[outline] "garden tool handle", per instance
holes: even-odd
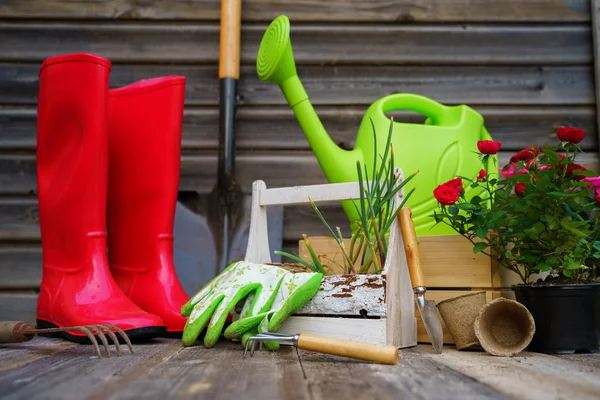
[[[221,0],[220,44],[219,67],[219,79],[230,78],[239,79],[240,65],[240,47],[241,25],[241,10],[242,0]]]
[[[447,107],[427,97],[409,93],[395,93],[380,99],[381,103],[381,111],[384,113],[392,111],[400,111],[404,110],[417,112],[430,118],[434,122],[432,123],[441,124],[440,120],[443,120],[446,113]]]
[[[341,356],[393,365],[398,363],[398,348],[390,345],[387,346],[348,340],[317,336],[308,334],[301,334],[298,336],[297,347],[301,349],[334,355]]]
[[[425,288],[423,269],[422,268],[420,255],[414,223],[412,217],[412,212],[411,207],[403,206],[399,213],[400,224],[405,251],[413,289],[418,288]]]
[[[24,331],[32,330],[36,329],[36,327],[26,322],[22,321],[2,321],[0,324],[0,343],[10,343],[25,342],[34,338],[34,334],[25,334]]]

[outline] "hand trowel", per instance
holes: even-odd
[[[443,330],[435,301],[425,299],[425,294],[426,290],[415,228],[412,218],[412,213],[410,207],[401,207],[399,215],[401,229],[408,266],[410,276],[415,296],[415,301],[419,310],[423,323],[436,353],[441,353],[443,345]]]

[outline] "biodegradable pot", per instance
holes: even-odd
[[[458,350],[464,350],[480,348],[480,344],[474,330],[474,323],[481,309],[486,303],[486,291],[480,291],[467,294],[444,300],[438,303],[438,309],[453,339]]]
[[[480,312],[475,321],[474,326],[475,333],[481,345],[486,352],[496,356],[505,356],[510,357],[526,349],[533,337],[535,332],[535,324],[534,319],[530,312],[523,305],[516,301],[504,298],[498,298],[486,304],[481,308]]]
[[[513,287],[517,301],[523,304],[530,312],[535,320],[536,332],[529,346],[529,350],[544,353],[598,352],[600,348],[600,284],[570,284],[566,285],[518,285]]]

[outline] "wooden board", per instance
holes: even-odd
[[[494,139],[501,142],[503,150],[519,150],[533,143],[541,144],[554,141],[555,131],[559,126],[569,124],[580,127],[589,134],[580,144],[584,151],[593,151],[598,148],[595,106],[488,106],[473,107],[483,116],[486,127]],[[236,150],[282,150],[286,149],[307,150],[309,146],[304,134],[291,109],[287,106],[241,107],[236,113]],[[182,142],[183,152],[214,150],[218,148],[218,106],[190,106],[185,108],[182,129]],[[36,110],[32,105],[23,107],[0,107],[0,126],[2,130],[0,137],[0,149],[34,150],[36,145]],[[368,106],[349,106],[340,107],[316,106],[316,112],[332,138],[341,148],[353,149],[358,127]],[[387,113],[397,121],[419,124],[424,122],[425,117],[415,113],[399,111]]]
[[[489,288],[494,286],[493,275],[490,258],[480,253],[474,255],[471,243],[461,236],[443,236],[419,237],[418,242],[425,282],[428,288],[465,288],[476,287]],[[309,237],[311,246],[323,264],[329,264],[331,274],[339,274],[344,272],[337,265],[343,265],[343,256],[335,240],[331,237]],[[310,262],[310,255],[303,240],[298,240],[298,255]],[[345,239],[346,248],[350,249],[350,239]]]
[[[36,320],[37,294],[32,291],[13,291],[11,292],[0,292],[0,321],[8,321],[23,320],[34,324]]]
[[[27,244],[7,243],[9,244],[0,244],[0,289],[38,289],[40,285],[42,276],[42,251],[39,243]]]
[[[314,105],[367,105],[388,94],[402,92],[421,94],[447,105],[466,104],[473,105],[590,105],[595,104],[593,67],[585,65],[575,66],[420,66],[357,65],[330,66],[299,65],[297,69],[298,74]],[[119,64],[113,66],[110,78],[110,88],[119,87],[143,79],[166,75],[183,75],[187,77],[185,99],[186,105],[218,105],[218,92],[217,65],[131,65]],[[15,105],[32,105],[37,103],[39,63],[0,63],[0,103]],[[241,66],[239,93],[240,105],[286,105],[286,100],[277,85],[258,80],[255,65]]]
[[[457,25],[310,25],[292,22],[291,39],[297,64],[416,64],[477,64],[528,65],[561,64],[588,64],[593,61],[590,28],[585,25]],[[219,51],[219,24],[179,23],[175,25],[168,23],[136,24],[111,21],[110,23],[38,22],[27,23],[5,22],[0,24],[0,61],[39,62],[50,56],[84,51],[99,54],[115,63],[217,63]],[[266,28],[265,24],[247,24],[242,27],[240,63],[255,65],[259,45]]]
[[[251,193],[252,181],[259,179],[264,180],[268,187],[279,187],[292,185],[306,185],[327,183],[315,157],[312,152],[292,151],[263,152],[259,151],[240,151],[236,156],[236,178],[245,193]],[[36,173],[35,154],[0,155],[0,195],[36,195]],[[208,194],[216,182],[217,168],[217,156],[214,152],[210,155],[196,155],[182,154],[181,161],[179,190],[190,190]],[[587,168],[598,171],[598,155],[594,153],[583,153],[579,159],[580,163]],[[303,233],[311,235],[321,235],[326,232],[324,227],[317,231],[304,231],[302,223],[294,228],[293,239],[299,239]],[[514,153],[502,152],[500,156],[500,165],[504,165]],[[307,206],[303,217],[317,218],[313,209]],[[22,200],[15,199],[9,201],[14,204]],[[0,199],[0,204],[5,200]],[[335,210],[332,215],[336,216]]]
[[[283,13],[296,21],[388,21],[394,23],[417,21],[528,21],[566,22],[570,21],[585,22],[589,20],[589,3],[585,0],[546,0],[541,5],[539,0],[506,0],[500,3],[496,0],[372,0],[368,2],[352,0],[334,0],[323,2],[315,2],[308,0],[247,0],[244,4],[242,18],[246,21],[268,21]],[[128,0],[74,2],[61,0],[34,0],[25,2],[16,0],[0,0],[0,13],[4,18],[117,19],[214,20],[218,20],[220,8],[218,2],[203,0],[173,1],[165,0],[138,1]]]
[[[468,384],[460,374],[449,368],[440,368],[438,364],[430,358],[421,356],[421,352],[428,352],[430,347],[421,346],[401,352],[397,366],[388,366],[358,362],[344,362],[344,358],[303,351],[298,351],[306,378],[311,384],[311,399],[350,399],[365,400],[370,399],[387,400],[410,399],[506,399],[497,389],[493,390],[478,383]]]
[[[595,70],[594,74],[595,80],[597,115],[597,126],[600,127],[600,2],[597,0],[591,0],[591,12],[592,26],[593,48],[594,66]],[[600,133],[598,133],[598,134],[600,138]]]
[[[455,371],[466,374],[511,398],[544,400],[551,399],[600,399],[600,381],[598,377],[599,369],[560,357],[529,352],[524,352],[514,357],[491,357],[482,352],[469,352],[447,351],[439,355],[427,353],[426,357]]]
[[[0,369],[7,366],[0,377],[0,389],[4,399],[60,398],[65,400],[78,399],[153,399],[176,398],[245,399],[327,400],[341,398],[395,400],[399,398],[422,399],[514,399],[548,400],[569,399],[595,399],[599,397],[598,368],[594,366],[595,354],[581,354],[576,360],[569,356],[553,356],[530,352],[524,352],[514,357],[495,357],[483,352],[458,351],[452,346],[445,346],[443,354],[434,354],[430,345],[421,345],[401,351],[396,365],[383,365],[281,346],[278,352],[256,351],[252,357],[242,358],[241,344],[222,341],[209,350],[200,345],[184,349],[178,339],[161,339],[150,343],[135,345],[136,354],[99,360],[90,354],[90,346],[75,346],[69,342],[38,337],[31,342],[0,346]]]

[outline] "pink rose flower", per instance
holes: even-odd
[[[591,183],[591,187],[594,188],[600,188],[600,176],[596,176],[598,177],[586,177],[583,179],[586,183],[587,182]]]

